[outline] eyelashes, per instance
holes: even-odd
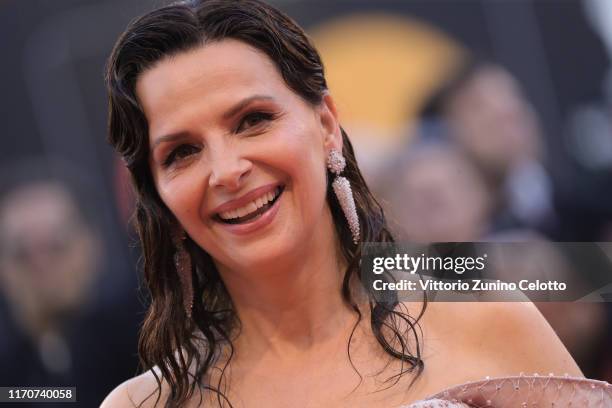
[[[192,154],[195,154],[199,148],[193,145],[185,144],[181,144],[173,149],[168,155],[163,162],[163,167],[168,167],[178,160],[184,159]]]
[[[262,111],[253,111],[242,116],[235,128],[234,133],[240,133],[250,131],[258,132],[264,130],[269,123],[278,117],[278,113]],[[162,162],[162,166],[166,168],[185,159],[186,159],[200,151],[202,147],[195,144],[188,144],[184,143],[174,147]]]
[[[269,112],[259,111],[249,113],[242,118],[235,132],[239,132],[259,125],[263,122],[267,122],[272,120],[275,118],[275,114]]]

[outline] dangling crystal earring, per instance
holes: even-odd
[[[360,233],[360,226],[352,190],[348,179],[340,175],[346,166],[346,161],[342,154],[335,149],[331,149],[329,153],[327,165],[331,172],[336,175],[332,185],[334,191],[346,218],[355,244],[359,243]]]
[[[173,240],[175,247],[174,260],[175,266],[182,288],[183,299],[185,311],[188,318],[191,318],[193,306],[193,295],[192,272],[192,267],[191,258],[186,249],[183,241],[187,238],[184,230],[180,236],[174,236]]]

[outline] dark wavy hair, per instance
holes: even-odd
[[[105,76],[109,101],[109,142],[123,158],[131,173],[137,200],[133,220],[142,245],[144,277],[150,296],[150,305],[141,331],[139,353],[143,369],[152,371],[158,384],[157,403],[161,395],[161,380],[166,381],[170,389],[166,406],[179,407],[191,398],[196,389],[215,393],[219,405],[231,404],[223,390],[222,382],[224,367],[216,384],[205,384],[203,380],[213,369],[219,350],[226,345],[230,351],[229,360],[233,354],[232,337],[240,323],[232,305],[231,299],[211,258],[206,251],[188,238],[186,246],[193,262],[192,274],[195,298],[191,320],[185,313],[181,287],[173,261],[174,247],[170,237],[177,220],[160,198],[155,187],[149,165],[148,123],[134,91],[138,76],[164,58],[214,42],[229,38],[241,41],[265,53],[275,65],[287,86],[313,106],[320,104],[327,88],[320,56],[302,29],[290,18],[271,6],[256,0],[197,0],[177,3],[157,9],[131,22],[118,40],[109,59]],[[340,295],[356,314],[357,320],[347,344],[348,359],[354,331],[363,318],[350,282],[356,279],[360,283],[359,264],[364,242],[393,242],[381,207],[369,190],[357,165],[352,145],[342,128],[343,151],[347,164],[344,174],[352,186],[361,228],[361,241],[355,245],[340,206],[331,188],[327,188],[327,199],[347,265]],[[417,318],[411,317],[396,298],[382,303],[369,296],[371,327],[378,342],[389,355],[401,361],[401,367],[398,373],[387,379],[393,386],[404,373],[416,372],[416,379],[425,365],[421,358],[418,322],[425,309],[426,301]],[[409,345],[409,336],[415,337],[414,347]],[[333,178],[329,173],[327,182],[329,187]]]

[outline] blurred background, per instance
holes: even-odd
[[[385,207],[397,236],[405,240],[433,241],[515,240],[612,242],[612,2],[608,0],[361,0],[278,0],[272,2],[304,26],[321,53],[343,125],[353,141],[365,176]],[[131,18],[166,2],[113,0],[0,0],[2,146],[0,157],[0,386],[77,386],[79,406],[95,407],[114,386],[137,373],[136,338],[144,307],[139,289],[138,249],[128,223],[132,201],[127,174],[105,140],[106,102],[102,70],[115,40]],[[588,376],[612,382],[612,312],[609,303],[539,304],[540,308]],[[546,255],[581,278],[590,279],[590,268],[610,268],[610,245],[587,255],[594,264],[587,267],[571,254]]]

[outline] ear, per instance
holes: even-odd
[[[330,94],[326,92],[323,97],[320,107],[320,118],[321,126],[324,138],[324,147],[326,151],[333,149],[342,152],[343,143],[342,142],[342,134],[340,129],[340,125],[338,121],[338,115],[334,101]]]

